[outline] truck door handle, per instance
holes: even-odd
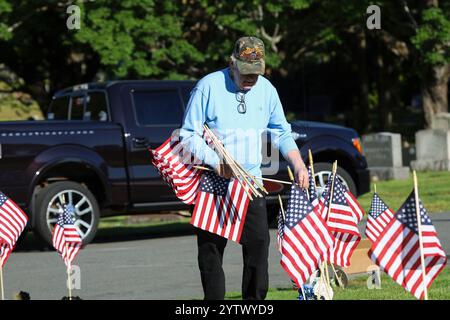
[[[139,148],[147,148],[149,146],[149,142],[147,138],[143,137],[139,137],[137,138],[133,138],[133,143],[134,147]]]

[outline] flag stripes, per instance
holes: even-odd
[[[187,204],[193,204],[197,195],[201,173],[201,171],[193,167],[201,163],[189,153],[184,151],[183,147],[179,140],[179,136],[172,135],[161,146],[154,150],[150,149],[149,150],[152,155],[152,163],[157,169],[162,178],[173,188],[176,195],[180,200]]]
[[[409,197],[397,212],[394,217],[379,236],[370,249],[368,254],[371,259],[394,280],[417,298],[422,299],[424,295],[424,285],[420,252],[420,248],[414,193],[411,193]],[[420,214],[422,222],[421,233],[422,231],[423,252],[425,263],[425,284],[428,288],[446,264],[446,255],[441,246],[436,231],[429,218],[422,204],[420,202]]]
[[[18,239],[25,228],[27,223],[28,219],[27,215],[22,211],[18,205],[1,192],[0,193],[0,244],[1,248],[0,255],[3,261],[3,265],[4,265],[15,246]]]
[[[233,241],[239,242],[241,237],[249,202],[248,196],[241,184],[237,179],[226,180],[218,176],[212,172],[205,172],[201,178],[200,189],[197,196],[193,213],[190,223],[194,226],[203,230],[216,234]],[[246,190],[250,192],[248,185]]]

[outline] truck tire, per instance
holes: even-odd
[[[52,245],[52,236],[54,225],[56,224],[58,216],[62,211],[62,203],[71,204],[75,207],[74,221],[79,230],[84,244],[90,243],[94,238],[97,231],[99,221],[100,213],[99,207],[96,198],[88,188],[78,183],[70,181],[62,181],[53,183],[40,190],[36,198],[35,207],[35,226],[34,230],[47,244]]]
[[[314,164],[314,173],[316,181],[316,185],[318,189],[318,191],[322,190],[325,186],[328,180],[328,176],[332,171],[332,163],[319,162]],[[352,194],[356,196],[357,192],[356,186],[354,181],[350,174],[344,169],[338,165],[337,171],[337,175],[341,180],[345,186],[349,189]]]

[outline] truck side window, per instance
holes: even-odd
[[[104,92],[89,92],[86,98],[87,104],[85,112],[82,120],[103,121],[108,121],[108,111],[106,97]]]
[[[133,100],[138,124],[142,126],[159,125],[181,125],[183,114],[183,109],[181,100],[177,90],[173,89],[174,90],[148,91],[139,91],[133,92]]]
[[[50,105],[49,112],[47,115],[47,119],[50,120],[67,120],[68,118],[68,113],[70,96],[65,96],[63,97],[56,98],[52,100]]]
[[[72,96],[71,114],[70,119],[73,120],[83,120],[83,116],[84,102],[85,97],[83,96],[74,96],[73,98]]]

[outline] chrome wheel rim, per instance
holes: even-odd
[[[329,176],[333,173],[330,171],[321,171],[317,173],[315,173],[316,188],[317,188],[318,195],[321,195],[324,191],[329,178]],[[338,174],[337,175],[337,176],[341,181],[346,188],[348,189],[348,185],[346,181]]]
[[[74,209],[73,217],[75,226],[78,230],[82,239],[84,239],[91,232],[94,223],[93,206],[87,197],[82,193],[76,190],[71,189],[62,191],[55,195],[50,201],[47,207],[46,214],[46,219],[48,227],[52,234],[54,227],[58,220],[59,214],[63,212],[63,204],[72,205]]]

